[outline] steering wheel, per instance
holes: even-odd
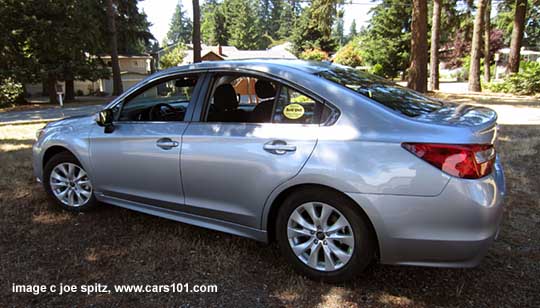
[[[167,119],[171,117],[171,116],[175,117],[179,117],[181,114],[175,108],[170,105],[166,103],[159,103],[153,106],[152,106],[149,112],[149,120],[152,121],[162,121]]]

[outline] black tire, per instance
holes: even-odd
[[[62,163],[71,163],[76,165],[88,173],[81,164],[71,153],[67,152],[61,152],[56,154],[47,161],[44,167],[43,178],[43,184],[46,191],[49,197],[58,205],[64,209],[69,211],[76,212],[84,212],[92,209],[97,206],[98,202],[95,198],[93,191],[91,196],[89,200],[84,204],[80,206],[76,207],[70,206],[65,204],[56,197],[53,192],[50,185],[50,180],[51,174],[54,168],[58,165]]]
[[[278,212],[276,224],[276,238],[282,254],[295,270],[309,278],[314,280],[332,283],[336,283],[348,281],[357,276],[374,261],[376,254],[376,238],[371,229],[368,221],[356,204],[344,196],[331,190],[323,189],[306,188],[295,192],[287,197]],[[321,271],[310,267],[302,262],[293,251],[289,243],[287,232],[287,228],[288,220],[292,212],[302,205],[309,202],[319,202],[327,204],[338,210],[350,223],[354,237],[354,247],[352,255],[349,261],[339,269],[332,271]]]

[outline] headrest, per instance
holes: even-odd
[[[262,99],[266,99],[275,97],[276,95],[276,90],[273,85],[269,82],[265,80],[258,80],[255,85],[255,91],[258,97]]]
[[[219,112],[228,111],[233,110],[237,108],[239,103],[237,97],[236,93],[232,85],[228,84],[224,84],[217,87],[215,91],[213,96],[214,100],[214,108]]]

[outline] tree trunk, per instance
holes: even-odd
[[[484,50],[483,54],[484,58],[484,82],[490,82],[491,78],[490,66],[491,64],[490,41],[491,23],[490,25],[491,7],[491,0],[487,0],[486,5],[484,17]]]
[[[427,0],[413,0],[412,22],[411,29],[412,34],[411,47],[411,62],[409,70],[408,83],[408,87],[420,92],[427,92],[427,63],[428,59],[427,42]]]
[[[434,0],[433,3],[432,30],[431,28],[431,40],[430,63],[430,85],[432,91],[439,90],[439,56],[438,52],[439,48],[440,32],[441,4],[441,0]]]
[[[48,94],[48,77],[46,75],[42,75],[41,79],[42,89],[40,97],[41,96],[47,96]]]
[[[526,11],[527,4],[527,0],[516,0],[516,4],[512,35],[511,38],[510,50],[509,59],[507,67],[507,73],[517,73],[519,69],[520,56],[520,52],[524,31]]]
[[[107,13],[109,36],[110,42],[111,59],[113,80],[113,91],[112,95],[117,96],[123,93],[123,89],[122,81],[121,77],[118,57],[117,38],[116,26],[115,21],[115,10],[113,4],[113,0],[107,0]]]
[[[47,75],[47,91],[49,99],[50,104],[58,104],[58,101],[56,91],[56,85],[57,81],[56,76],[54,72],[48,72]]]
[[[471,48],[470,65],[468,87],[469,91],[474,92],[481,92],[480,73],[480,60],[482,52],[481,49],[481,44],[483,32],[483,24],[486,0],[477,0],[477,10],[474,23],[473,38]]]
[[[193,63],[201,62],[201,44],[200,21],[200,10],[199,1],[197,0],[193,0],[193,31],[192,35],[193,51]]]
[[[64,71],[65,87],[65,101],[73,101],[75,98],[74,82],[74,78],[73,73],[71,67],[67,67]]]

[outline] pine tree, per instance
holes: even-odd
[[[354,18],[351,23],[351,24],[349,31],[349,35],[348,33],[349,40],[352,39],[358,35],[356,21]]]
[[[427,92],[427,63],[428,59],[427,44],[427,0],[413,0],[413,5],[411,29],[412,34],[411,47],[411,63],[409,68],[408,81],[408,87],[420,92]]]
[[[430,62],[430,82],[431,90],[439,90],[439,52],[440,38],[441,16],[441,0],[433,0],[433,9],[431,31],[431,39]]]
[[[169,31],[168,31],[163,45],[167,46],[168,45],[180,43],[184,44],[188,44],[192,39],[192,29],[193,27],[192,22],[187,16],[186,12],[183,7],[181,0],[179,0],[169,26]]]
[[[113,79],[113,91],[112,95],[118,95],[122,94],[123,90],[123,86],[120,73],[119,62],[118,58],[117,37],[115,18],[116,14],[114,6],[112,0],[107,0],[106,5],[108,26],[110,42],[110,50],[112,67]],[[49,90],[49,94],[53,91]]]
[[[334,25],[333,30],[333,34],[332,34],[339,47],[341,47],[345,44],[344,27],[344,13],[345,13],[343,8],[337,10],[337,18]]]
[[[358,38],[362,53],[362,58],[367,66],[377,67],[376,73],[389,78],[397,77],[398,73],[408,70],[411,45],[411,6],[403,4],[402,0],[381,0],[383,1],[371,10],[372,16],[369,24],[367,28],[360,32]]]
[[[473,34],[473,38],[471,46],[471,55],[468,86],[469,91],[477,92],[481,91],[480,76],[480,61],[482,53],[481,47],[483,32],[483,24],[485,9],[486,0],[477,0],[477,10],[475,18]]]
[[[207,0],[202,4],[201,9],[201,31],[202,41],[210,45],[226,45],[228,40],[227,33],[225,26],[225,17],[223,11],[223,6],[216,0]]]
[[[507,72],[512,73],[517,73],[519,69],[520,55],[520,51],[524,34],[525,20],[527,9],[527,0],[516,0],[515,14],[511,39],[509,59],[507,67]]]
[[[332,31],[333,23],[336,17],[337,10],[336,9],[337,3],[341,0],[313,0],[312,5],[304,10],[299,18],[298,25],[295,30],[293,36],[293,41],[295,52],[298,53],[310,49],[319,49],[326,52],[330,52],[335,50],[337,43],[335,39],[332,35]]]
[[[279,39],[290,39],[292,35],[294,30],[297,26],[297,22],[299,18],[301,11],[302,10],[298,1],[294,0],[283,1],[283,6],[281,11],[279,23],[278,36]]]
[[[259,3],[255,0],[225,0],[222,5],[225,18],[225,27],[228,39],[227,44],[237,47],[239,49],[256,49],[263,48],[262,34],[260,21],[256,15],[249,12],[259,12]]]

